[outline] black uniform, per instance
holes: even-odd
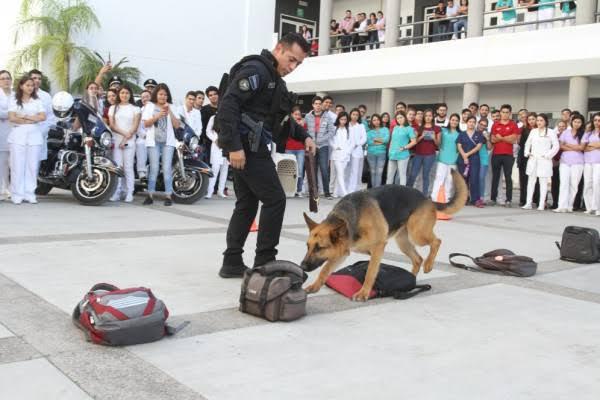
[[[229,224],[227,235],[227,248],[225,252],[221,276],[235,276],[243,272],[244,268],[242,253],[251,225],[257,214],[259,201],[263,203],[259,223],[259,228],[254,266],[259,266],[275,259],[285,210],[286,198],[269,151],[267,145],[270,136],[280,152],[285,151],[285,144],[290,131],[296,140],[304,142],[308,137],[304,130],[283,129],[295,100],[276,70],[277,62],[269,51],[263,50],[260,56],[250,56],[245,58],[232,68],[227,89],[220,101],[219,112],[216,117],[219,130],[219,144],[225,154],[244,149],[246,158],[246,164],[244,170],[234,170],[234,186],[237,199],[234,211]],[[256,152],[251,152],[248,137],[250,133],[249,127],[241,121],[243,113],[256,122],[263,122],[265,134]]]

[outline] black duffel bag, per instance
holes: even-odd
[[[560,251],[560,259],[578,263],[594,263],[600,261],[600,238],[597,229],[573,226],[567,226],[563,232],[561,245],[557,241],[556,244]]]

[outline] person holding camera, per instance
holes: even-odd
[[[261,54],[248,56],[233,66],[227,78],[221,81],[228,86],[219,92],[223,94],[216,118],[219,145],[228,157],[233,171],[234,187],[237,199],[227,232],[227,247],[219,274],[223,278],[242,277],[247,268],[243,263],[242,252],[251,226],[257,215],[259,200],[262,204],[254,265],[259,266],[275,260],[285,210],[286,198],[271,156],[270,146],[276,145],[278,151],[284,152],[289,130],[283,129],[297,97],[288,91],[282,78],[292,72],[299,66],[310,51],[310,46],[299,33],[288,33],[280,39],[273,51],[263,50]],[[298,132],[294,138],[305,144],[306,150],[315,153],[315,143],[303,130],[292,130]]]

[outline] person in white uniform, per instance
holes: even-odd
[[[8,137],[11,127],[8,118],[8,112],[11,98],[15,96],[11,89],[12,85],[12,76],[7,70],[1,70],[0,73],[0,200],[4,200],[8,199],[10,193],[9,188],[9,161],[10,151],[8,141]]]
[[[354,192],[361,189],[362,185],[362,177],[364,162],[364,147],[367,141],[367,136],[364,124],[361,121],[361,115],[359,109],[357,108],[351,110],[349,116],[350,120],[349,125],[349,133],[352,138],[353,148],[351,152],[350,163],[350,175],[347,188],[349,192]]]
[[[552,159],[558,153],[560,146],[557,136],[554,130],[548,128],[548,119],[544,114],[538,114],[536,121],[537,127],[531,131],[525,145],[524,154],[528,159],[526,169],[526,174],[528,175],[527,194],[526,204],[521,208],[526,209],[532,209],[532,205],[536,181],[539,180],[540,194],[538,210],[543,211],[545,207],[548,185],[551,179],[553,172],[553,166]]]
[[[178,115],[184,118],[187,125],[189,125],[194,131],[199,138],[202,132],[202,120],[200,112],[198,109],[194,108],[196,97],[196,91],[189,91],[186,95],[184,102],[184,104],[178,107]]]
[[[348,180],[346,175],[348,163],[349,163],[351,154],[354,148],[353,140],[348,129],[348,122],[349,118],[347,112],[340,112],[334,125],[336,126],[335,134],[329,139],[329,144],[331,151],[331,157],[330,159],[336,172],[337,177],[333,194],[334,197],[342,197],[348,194],[347,186]]]
[[[46,117],[46,120],[41,123],[40,126],[43,142],[40,148],[40,161],[47,159],[47,137],[49,129],[56,124],[56,118],[53,112],[51,95],[47,92],[41,89],[42,80],[43,76],[42,72],[36,69],[34,69],[29,72],[29,76],[34,82],[37,95],[43,105]]]
[[[228,174],[229,164],[228,160],[222,155],[222,150],[218,145],[218,134],[214,129],[214,123],[215,117],[213,114],[210,118],[207,124],[206,133],[207,137],[212,141],[210,156],[210,162],[213,174],[209,181],[208,191],[205,198],[210,199],[214,191],[215,184],[218,178],[218,196],[224,198],[228,197],[224,192]]]
[[[109,108],[109,115],[110,127],[114,134],[113,139],[114,148],[113,153],[114,160],[116,164],[124,169],[125,177],[119,179],[119,184],[115,194],[111,197],[110,201],[119,201],[123,193],[125,196],[125,202],[133,202],[134,180],[135,180],[134,171],[134,163],[136,139],[136,135],[139,128],[141,117],[141,111],[133,102],[133,92],[129,86],[125,85],[119,89],[117,103]]]
[[[147,177],[147,160],[148,160],[146,144],[146,129],[142,120],[140,122],[136,140],[136,168],[138,175],[139,179],[143,179]],[[146,106],[150,102],[151,94],[149,91],[145,90],[140,94],[141,110],[143,116]]]
[[[14,204],[20,204],[24,201],[31,203],[37,203],[35,192],[40,161],[40,150],[43,143],[41,125],[46,119],[45,109],[36,92],[34,82],[29,76],[25,76],[19,82],[16,94],[10,101],[8,115],[12,128],[8,137],[8,142],[10,146],[11,194],[11,199]]]

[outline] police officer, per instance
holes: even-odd
[[[227,232],[227,247],[219,275],[224,278],[242,277],[246,269],[242,259],[243,248],[251,226],[256,216],[260,200],[262,205],[254,266],[259,266],[275,259],[285,210],[286,198],[273,162],[268,146],[276,143],[278,151],[284,152],[289,130],[282,129],[295,101],[295,96],[289,92],[282,78],[296,69],[303,61],[310,49],[310,45],[298,33],[290,33],[281,38],[273,51],[263,50],[260,56],[247,56],[231,69],[226,90],[220,90],[223,95],[216,118],[219,131],[218,143],[228,157],[234,173],[234,186],[237,199]],[[296,132],[294,139],[305,143],[307,151],[315,152],[316,148],[311,138],[302,130],[291,130]]]

